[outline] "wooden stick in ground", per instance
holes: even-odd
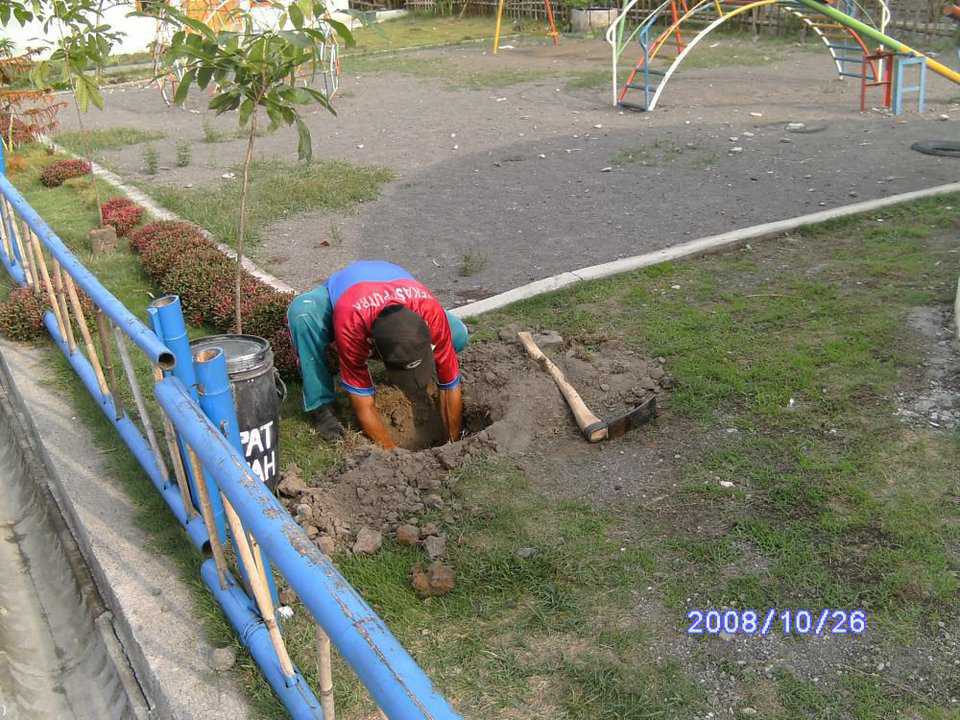
[[[39,276],[37,264],[35,257],[33,238],[33,232],[28,226],[27,230],[26,243],[27,260],[33,280],[33,289],[35,294],[39,296],[42,292],[41,288],[42,282]]]
[[[51,309],[56,319],[61,338],[66,339],[66,333],[64,321],[62,316],[48,270],[43,252],[38,239],[35,235],[32,235],[32,243],[34,244],[35,254],[41,273]]]
[[[225,590],[227,586],[226,578],[227,566],[222,546],[219,538],[203,470],[198,458],[192,448],[188,447],[187,452],[201,506],[201,514],[208,532],[211,550],[217,570],[221,589]]]
[[[332,665],[331,660],[331,642],[329,637],[318,624],[316,630],[316,642],[318,662],[319,688],[320,699],[324,720],[335,720],[335,706],[333,692]]]
[[[24,249],[23,240],[24,233],[19,220],[15,214],[12,218],[12,227],[13,239],[19,258],[18,263],[23,271],[28,286],[32,286],[33,283],[31,275],[29,273],[29,267],[26,261],[26,254]]]
[[[8,235],[8,231],[13,222],[13,211],[8,201],[3,197],[2,202],[3,218],[0,218],[0,239],[2,243],[3,250],[8,259],[12,259],[12,252],[10,239]],[[10,220],[10,226],[5,221]]]
[[[93,367],[101,392],[105,395],[110,394],[110,389],[107,383],[93,339],[89,330],[79,297],[72,279],[68,273],[64,273],[64,280],[68,296],[83,339],[89,361]]]
[[[119,394],[116,374],[112,358],[110,331],[110,322],[101,309],[96,307],[96,321],[101,350],[103,354],[103,363],[106,370],[107,380],[115,410],[115,419],[119,420],[124,414],[121,398]]]
[[[128,383],[130,387],[142,426],[159,471],[164,478],[169,478],[169,472],[159,447],[137,377],[126,344],[125,336],[119,328],[114,328],[118,350]]]
[[[168,451],[174,470],[182,501],[187,515],[188,521],[193,519],[197,514],[191,498],[186,474],[179,451],[175,431],[169,418],[163,412],[164,433]],[[154,366],[154,382],[160,382],[163,378],[163,372],[158,366]]]
[[[278,657],[283,674],[287,677],[292,677],[294,673],[293,665],[288,654],[276,620],[272,598],[262,568],[262,563],[257,563],[247,541],[247,536],[240,520],[228,499],[221,493],[225,514],[235,540],[238,551],[263,620],[265,624]]]
[[[66,330],[66,338],[70,354],[76,350],[76,343],[73,331],[73,325],[64,290],[63,275],[59,262],[54,258],[52,258],[54,273],[54,285],[59,303]]]

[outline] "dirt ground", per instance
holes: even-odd
[[[456,476],[451,473],[475,455],[500,453],[527,464],[541,476],[547,457],[564,464],[573,460],[595,464],[596,454],[586,447],[552,378],[531,360],[516,341],[516,326],[503,329],[501,341],[469,346],[460,357],[464,391],[464,440],[447,444],[434,426],[414,417],[439,416],[435,409],[421,412],[430,399],[413,402],[396,387],[380,386],[376,401],[386,424],[402,449],[386,452],[361,439],[347,453],[346,465],[319,477],[300,477],[300,468],[293,468],[294,481],[281,482],[281,494],[287,496],[289,509],[319,544],[327,537],[342,548],[350,548],[363,527],[392,536],[400,524],[423,525],[425,515],[439,515],[447,525],[456,523],[461,506],[455,501],[449,505]],[[656,395],[661,402],[672,381],[656,359],[646,359],[614,342],[604,342],[590,349],[555,336],[553,345],[544,348],[595,413],[611,421]],[[613,473],[615,491],[638,487]],[[599,478],[609,475],[602,461],[595,474]],[[582,483],[577,484],[584,493],[601,488]]]
[[[450,305],[462,304],[558,272],[648,251],[700,236],[956,180],[957,160],[925,156],[909,149],[913,141],[956,138],[960,91],[938,76],[929,75],[927,113],[908,112],[899,119],[877,111],[859,112],[859,82],[837,79],[828,55],[818,45],[771,44],[770,63],[680,70],[653,114],[624,113],[611,107],[601,73],[609,67],[609,47],[604,41],[564,39],[558,48],[530,39],[493,57],[480,44],[418,51],[401,55],[404,63],[440,64],[450,69],[451,79],[389,72],[389,68],[344,76],[336,117],[318,112],[310,118],[318,157],[389,166],[399,174],[377,201],[364,204],[354,216],[307,213],[275,224],[257,254],[258,262],[295,287],[308,288],[345,263],[360,257],[384,257],[406,266]],[[108,113],[89,113],[90,123],[163,130],[168,138],[157,143],[162,170],[151,182],[188,186],[214,182],[241,157],[243,141],[203,144],[198,95],[190,111],[166,109],[155,89],[118,88],[107,93]],[[258,155],[293,160],[296,142],[292,132],[282,131],[258,140]],[[136,178],[142,166],[139,147],[106,152],[105,160],[122,174]],[[175,142],[186,139],[192,143],[194,162],[187,168],[174,167]],[[469,71],[493,78],[483,90],[456,86],[457,78]],[[529,81],[497,88],[496,73],[529,73]],[[599,78],[591,88],[570,89],[566,82],[587,73]],[[787,121],[806,122],[809,134],[786,133]],[[233,120],[204,114],[218,129],[233,130]],[[734,53],[750,40],[720,39]],[[470,276],[463,276],[464,257],[472,256]]]

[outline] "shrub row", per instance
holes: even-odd
[[[129,245],[139,255],[143,269],[163,293],[179,294],[186,321],[195,326],[205,324],[223,332],[234,332],[235,282],[236,265],[203,236],[199,228],[189,223],[172,221],[161,221],[148,224],[130,233]],[[286,322],[286,310],[293,296],[289,293],[281,293],[245,272],[241,275],[241,308],[245,333],[261,336],[270,341],[278,369],[288,374],[296,370],[296,360]]]
[[[113,226],[118,237],[126,236],[140,221],[144,213],[144,209],[126,197],[115,197],[104,202],[101,207],[102,215],[104,225]]]
[[[63,184],[63,182],[69,179],[90,174],[91,170],[91,164],[87,161],[80,159],[67,159],[54,162],[44,167],[40,175],[40,180],[42,184],[48,187],[57,187]]]
[[[43,334],[44,327],[42,321],[45,306],[29,288],[17,288],[10,292],[6,300],[0,303],[0,332],[6,338],[17,341],[33,341]]]

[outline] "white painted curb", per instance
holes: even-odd
[[[783,220],[757,225],[699,239],[640,255],[566,272],[536,281],[451,310],[454,315],[463,319],[472,318],[504,307],[522,300],[539,296],[584,281],[604,278],[670,261],[734,247],[752,240],[769,239],[802,227],[874,211],[894,205],[944,194],[960,192],[960,182],[957,182],[873,200],[856,203]],[[960,284],[959,282],[956,312],[958,316],[958,336],[960,336]]]
[[[143,207],[146,211],[159,220],[188,222],[198,227],[202,234],[216,246],[218,250],[234,262],[238,256],[232,248],[218,241],[204,228],[196,223],[184,219],[167,209],[159,205],[149,196],[137,188],[126,185],[119,176],[91,161],[92,174],[111,185],[127,197]],[[245,256],[241,264],[244,269],[255,278],[281,292],[298,292],[292,287],[260,268]],[[79,157],[46,137],[39,140],[59,153],[73,157]]]

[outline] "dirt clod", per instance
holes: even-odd
[[[210,663],[212,669],[219,672],[223,672],[232,668],[236,662],[236,652],[234,648],[230,646],[216,648],[211,652]]]
[[[336,548],[336,542],[330,535],[321,535],[315,539],[315,543],[320,551],[326,555],[331,557],[334,553]]]
[[[424,539],[423,544],[424,549],[431,560],[435,560],[445,555],[447,541],[445,536],[431,536]]]
[[[439,535],[439,529],[436,523],[428,522],[423,525],[420,531],[421,538],[426,538],[430,536]]]
[[[438,560],[431,563],[426,569],[420,564],[415,565],[411,572],[411,583],[418,596],[422,598],[447,594],[455,588],[455,573],[453,569]]]
[[[297,598],[295,591],[290,588],[287,588],[279,592],[279,599],[281,604],[289,606],[293,605],[296,602]]]
[[[411,546],[415,546],[419,541],[419,528],[413,525],[405,524],[398,527],[396,533],[396,539],[399,544]]]
[[[301,470],[295,463],[291,463],[282,474],[281,478],[277,486],[277,489],[280,495],[290,498],[297,498],[308,489],[301,476]]]
[[[381,548],[383,539],[381,533],[377,530],[368,527],[364,527],[358,532],[357,537],[352,549],[355,554],[366,555],[370,555],[374,554]]]

